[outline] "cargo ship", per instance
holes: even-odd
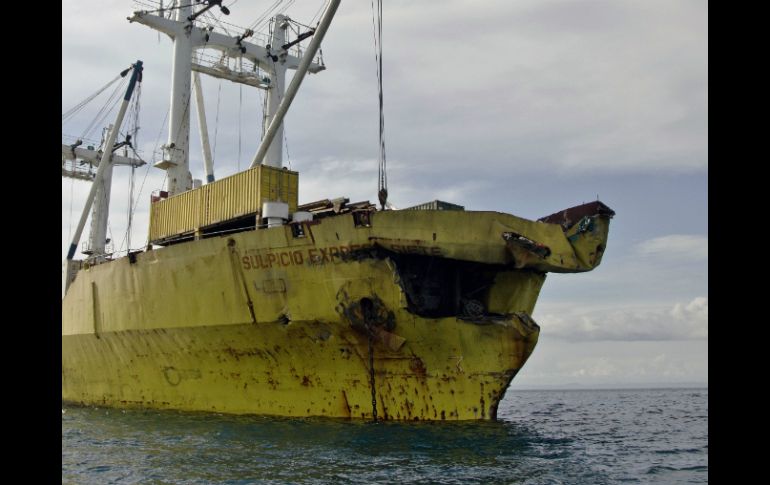
[[[400,211],[388,207],[379,191],[381,206],[342,197],[299,204],[299,174],[282,166],[280,135],[283,118],[305,74],[325,69],[315,56],[340,1],[330,0],[318,24],[304,37],[313,39],[304,51],[286,37],[287,17],[277,16],[269,45],[258,45],[199,26],[200,12],[222,4],[213,0],[197,4],[184,0],[171,12],[137,11],[128,19],[164,32],[174,41],[170,127],[165,157],[154,165],[168,174],[166,189],[152,197],[147,247],[118,258],[104,249],[112,167],[116,165],[139,165],[144,162],[115,154],[116,136],[135,87],[141,80],[141,61],[124,72],[132,75],[118,116],[99,149],[62,144],[63,174],[93,180],[90,196],[63,267],[62,324],[62,401],[69,404],[300,417],[320,416],[369,420],[493,420],[507,388],[532,353],[540,330],[531,316],[547,273],[589,272],[602,261],[613,211],[600,201],[579,205],[534,221],[501,212],[476,211],[438,200]],[[268,87],[264,136],[251,168],[216,181],[207,161],[205,183],[194,181],[189,170],[189,105],[199,73]],[[266,71],[255,76],[197,62],[193,53],[202,46],[245,58]],[[85,259],[74,258],[86,218],[91,213],[91,231]],[[297,70],[284,92],[285,69]],[[76,169],[86,160],[93,171],[84,175]]]

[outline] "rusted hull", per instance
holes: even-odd
[[[590,217],[569,228],[491,212],[431,211],[390,211],[359,219],[352,213],[294,226],[249,231],[177,244],[79,270],[62,302],[62,399],[68,402],[126,407],[141,407],[290,416],[373,418],[372,389],[379,419],[495,419],[498,404],[512,378],[521,369],[536,344],[539,328],[530,318],[547,271],[583,272],[599,264],[606,242],[609,217]]]
[[[63,337],[62,397],[65,402],[102,406],[168,409],[285,416],[318,416],[371,419],[373,414],[368,338],[341,322],[331,324],[312,322],[270,323],[103,333],[99,336],[81,335]],[[396,352],[380,342],[373,346],[374,382],[377,416],[385,420],[455,420],[494,419],[506,388],[531,353],[537,341],[538,329],[533,323],[516,319],[481,325],[456,319],[412,321],[404,332],[408,341]]]

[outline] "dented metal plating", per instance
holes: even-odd
[[[62,399],[71,403],[290,416],[319,416],[370,419],[399,420],[447,420],[496,419],[498,402],[537,344],[539,328],[531,317],[546,272],[586,272],[601,263],[611,213],[599,206],[591,215],[570,209],[539,223],[496,212],[432,211],[392,211],[342,214],[303,224],[300,231],[290,225],[180,243],[80,270],[62,303]]]

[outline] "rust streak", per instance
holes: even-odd
[[[344,389],[340,392],[342,392],[343,401],[344,405],[344,410],[346,411],[348,419],[352,417],[351,412],[351,408],[345,391]]]

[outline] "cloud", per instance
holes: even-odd
[[[685,259],[689,261],[708,260],[708,237],[700,235],[674,235],[668,235],[647,240],[637,244],[634,248],[636,254],[645,257],[652,257],[673,260],[680,260]]]
[[[392,2],[384,8],[384,78],[387,145],[391,158],[440,167],[447,177],[464,178],[471,163],[479,177],[505,173],[589,173],[602,170],[618,173],[703,172],[707,165],[707,7],[698,2],[588,3],[490,0],[481,8],[469,8],[467,1],[449,0],[437,10],[435,2]],[[323,44],[328,71],[307,78],[287,118],[287,133],[293,157],[317,161],[324,155],[347,161],[365,160],[377,155],[377,111],[370,8],[369,4],[343,3]],[[157,133],[168,104],[171,43],[146,27],[124,21],[131,8],[123,4],[99,2],[97,9],[83,1],[63,3],[63,66],[75,66],[63,80],[63,104],[86,96],[139,55],[146,63],[143,116],[147,136]],[[234,168],[238,143],[233,138],[238,117],[244,117],[243,158],[255,153],[260,131],[246,116],[259,120],[257,93],[204,77],[204,88],[210,120],[222,94],[219,158]],[[236,4],[226,22],[247,25],[260,15],[259,6]],[[319,5],[295,4],[290,13],[299,20],[312,18]],[[242,109],[224,99],[238,100],[241,92],[252,97]],[[119,42],[104,44],[105,31]],[[200,162],[193,162],[192,167],[200,173]],[[84,79],[96,80],[90,89]]]
[[[672,305],[657,308],[653,305],[631,308],[598,307],[588,308],[572,307],[563,304],[558,306],[557,312],[547,310],[541,315],[536,313],[536,319],[541,327],[541,332],[560,339],[574,341],[650,341],[695,340],[708,339],[708,297],[697,297],[686,303],[677,302]]]
[[[670,313],[675,320],[684,324],[693,327],[694,335],[698,337],[707,338],[708,306],[708,297],[698,297],[685,305],[678,303],[673,308]]]
[[[687,371],[688,363],[679,358],[673,358],[666,354],[660,353],[654,356],[618,358],[604,357],[584,357],[568,364],[560,366],[563,376],[578,379],[587,378],[591,380],[601,380],[629,378],[641,378],[666,380],[677,379],[685,379],[691,377]]]
[[[541,334],[541,340],[530,358],[513,382],[513,387],[572,386],[583,387],[596,385],[618,387],[661,384],[708,383],[708,343],[704,340],[668,341],[616,341],[610,342],[566,341],[559,339],[551,339]]]

